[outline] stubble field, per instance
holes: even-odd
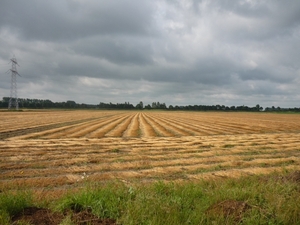
[[[264,174],[279,170],[300,170],[300,114],[242,113],[190,112],[138,111],[26,111],[24,112],[0,112],[1,123],[0,128],[0,190],[32,189],[37,194],[59,195],[67,190],[79,188],[87,181],[105,182],[113,180],[119,180],[126,183],[137,182],[151,182],[159,180],[165,180],[179,182],[231,177],[248,176],[255,174]]]

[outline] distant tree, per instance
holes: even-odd
[[[8,103],[10,99],[9,97],[3,97],[3,100],[1,101],[6,102]]]
[[[1,102],[1,108],[8,108],[9,98],[5,97],[4,96]]]
[[[136,109],[138,109],[142,110],[143,108],[143,102],[141,101],[136,105]]]
[[[166,109],[167,108],[165,103],[161,103],[163,104],[160,104],[160,109]]]
[[[256,111],[263,111],[263,107],[261,107],[258,103],[256,106]]]
[[[151,109],[151,108],[150,104],[149,104],[145,106],[145,109]]]
[[[76,106],[76,102],[74,101],[68,100],[66,103],[66,107],[69,108],[75,108]]]

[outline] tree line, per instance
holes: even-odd
[[[49,109],[53,108],[62,109],[77,109],[75,108],[82,109],[91,109],[96,108],[96,105],[90,104],[79,104],[74,101],[68,100],[70,101],[62,102],[52,102],[52,101],[47,99],[47,100],[40,99],[18,98],[18,100],[19,108],[38,109]],[[3,97],[2,101],[0,101],[0,108],[8,108],[8,106],[10,98],[8,97]],[[13,101],[15,100],[14,98]]]
[[[75,101],[69,100],[65,102],[53,102],[50,100],[36,99],[22,98],[18,98],[19,108],[38,109],[49,109],[53,108],[62,109],[97,109],[120,110],[169,110],[173,111],[177,110],[188,111],[234,111],[257,112],[263,111],[268,112],[284,112],[288,111],[295,112],[300,112],[300,108],[292,108],[270,107],[266,107],[265,109],[258,104],[256,106],[252,107],[241,105],[243,106],[236,106],[214,105],[189,105],[185,106],[171,105],[167,106],[165,103],[155,102],[145,105],[141,100],[138,104],[134,105],[128,102],[122,103],[105,103],[101,102],[98,104],[94,104],[76,103]],[[0,108],[8,108],[10,97],[3,97],[2,101],[0,101]]]

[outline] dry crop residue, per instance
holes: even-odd
[[[0,163],[0,190],[29,188],[42,195],[46,193],[53,195],[60,193],[71,188],[78,188],[87,181],[105,182],[112,179],[117,179],[127,182],[147,182],[159,179],[177,181],[196,180],[206,178],[222,178],[261,173],[267,173],[284,168],[294,170],[300,170],[300,114],[231,113],[212,113],[148,111],[139,112],[133,111],[49,111],[47,112],[37,112],[43,119],[40,124],[36,123],[36,112],[2,113],[4,122],[0,128],[0,150],[1,154]],[[15,120],[19,122],[10,127],[9,120]],[[15,132],[29,128],[27,132]],[[11,135],[5,136],[9,131]]]

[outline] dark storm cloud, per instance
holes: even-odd
[[[149,35],[149,30],[151,26],[151,5],[145,1],[130,0],[114,1],[103,1],[105,0],[93,1],[47,1],[33,0],[27,1],[15,0],[17,1],[1,0],[0,19],[2,26],[10,28],[19,33],[22,37],[35,40],[53,41],[57,39],[63,39],[66,41],[98,34],[112,34]]]
[[[135,104],[141,100],[147,103],[158,101],[170,104],[226,104],[231,105],[280,104],[280,106],[299,106],[300,96],[298,89],[300,82],[300,12],[300,1],[296,0],[281,1],[277,0],[248,0],[230,1],[218,0],[214,1],[206,0],[165,0],[161,1],[117,0],[106,1],[102,0],[56,0],[50,1],[28,0],[1,0],[0,5],[0,67],[3,72],[0,78],[0,95],[9,96],[10,81],[9,74],[4,73],[9,69],[8,60],[15,54],[21,66],[18,71],[23,75],[18,79],[19,97],[50,98],[55,101],[72,99],[80,102],[97,103],[101,101],[114,102],[130,101]]]

